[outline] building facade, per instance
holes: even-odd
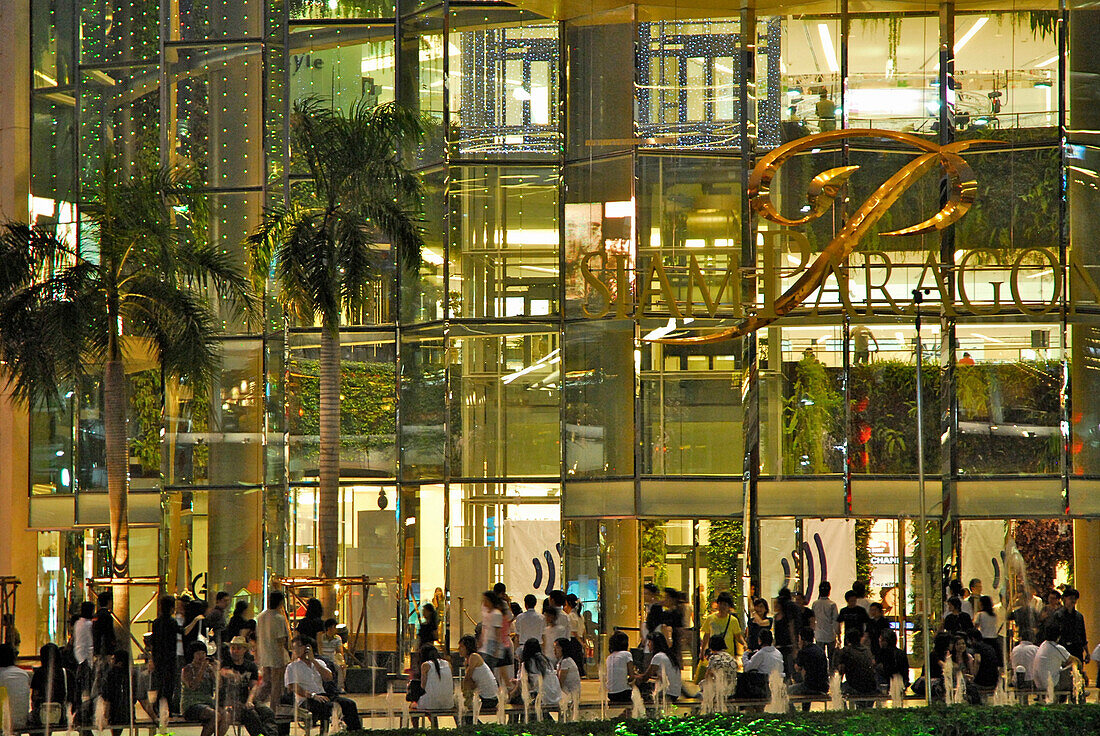
[[[570,589],[584,601],[596,632],[637,624],[640,585],[649,580],[694,592],[697,608],[721,587],[766,594],[812,581],[814,534],[853,540],[856,565],[912,611],[914,537],[920,511],[917,445],[923,440],[926,510],[940,565],[963,577],[995,575],[1021,520],[1062,538],[1079,578],[1090,576],[1100,504],[1100,250],[1094,238],[1098,193],[1097,11],[1070,5],[914,2],[698,3],[398,2],[383,0],[16,0],[5,13],[24,14],[30,31],[4,59],[15,117],[2,142],[14,181],[5,214],[53,225],[86,249],[79,211],[100,185],[105,159],[190,164],[202,174],[212,215],[208,237],[245,262],[242,240],[301,177],[286,131],[293,101],[315,94],[344,109],[359,99],[400,102],[421,112],[429,133],[414,157],[425,187],[425,245],[419,270],[382,269],[371,306],[342,330],[341,574],[375,579],[366,608],[373,649],[399,651],[410,641],[416,606],[444,592],[452,635],[474,626],[482,590],[503,579],[512,591]],[[168,590],[224,590],[258,600],[271,577],[316,574],[319,328],[286,320],[269,297],[262,328],[226,320],[221,379],[210,397],[163,383],[155,365],[135,349],[128,370],[131,380],[131,574],[162,577]],[[65,620],[85,581],[109,571],[101,388],[95,379],[62,390],[64,411],[31,410],[25,435],[10,433],[12,524],[38,552],[34,578],[24,580],[21,621],[42,640],[63,638]],[[792,228],[761,218],[749,192],[754,165],[781,145],[824,131],[868,128],[905,132],[935,146],[982,140],[961,153],[976,179],[975,203],[958,223],[928,234],[885,236],[935,215],[948,195],[937,167],[895,202],[853,252],[794,312],[749,335],[707,344],[661,344],[654,340],[710,334],[771,310],[874,191],[918,153],[903,143],[867,135],[807,148],[783,164],[769,193],[785,216],[822,215]],[[859,166],[830,210],[817,214],[805,197],[815,175],[840,166]],[[342,617],[361,618],[364,602],[354,594]],[[916,413],[919,348],[923,414]],[[136,616],[149,595],[133,595]]]

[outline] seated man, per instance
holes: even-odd
[[[871,696],[879,694],[878,683],[873,658],[869,649],[863,642],[863,632],[854,628],[848,630],[845,635],[845,646],[837,653],[836,666],[843,677],[842,692],[847,695],[858,696]]]
[[[303,707],[307,708],[323,733],[327,731],[334,705],[338,705],[341,710],[345,726],[348,731],[361,731],[361,723],[356,704],[348,698],[341,696],[330,696],[325,694],[325,683],[333,680],[333,673],[315,654],[316,643],[311,639],[300,635],[294,638],[293,643],[294,660],[287,666],[284,678],[285,686],[294,693],[296,707]]]
[[[26,728],[30,709],[30,673],[16,666],[15,662],[16,658],[15,649],[11,643],[0,644],[0,687],[6,689],[11,712],[11,726],[16,731]]]
[[[1036,654],[1040,648],[1025,637],[1012,650],[1010,654],[1010,663],[1015,679],[1015,687],[1019,689],[1034,689],[1034,684],[1031,678],[1031,673]]]
[[[814,629],[804,626],[799,635],[802,645],[795,656],[795,670],[801,676],[802,681],[791,686],[788,691],[790,695],[823,695],[828,693],[829,687],[829,666],[827,656],[822,646],[816,643]],[[808,711],[811,703],[807,702],[803,704],[803,711]]]
[[[260,687],[258,668],[254,661],[246,659],[248,644],[244,636],[238,634],[228,643],[229,657],[221,664],[221,675],[223,686],[223,702],[228,706],[234,720],[244,726],[251,736],[280,736],[274,711],[266,705],[256,703],[256,695]]]
[[[773,637],[770,630],[764,629],[759,632],[759,639],[760,649],[745,662],[743,675],[737,679],[734,697],[740,699],[760,699],[768,696],[768,683],[771,673],[776,671],[782,674],[784,669],[783,656],[773,644]]]
[[[1057,623],[1053,622],[1048,624],[1045,634],[1047,638],[1038,648],[1032,663],[1031,678],[1036,688],[1043,692],[1052,687],[1057,691],[1068,691],[1072,685],[1072,668],[1081,665],[1079,661],[1057,642],[1061,632]]]

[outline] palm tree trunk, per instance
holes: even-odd
[[[129,450],[127,436],[127,412],[126,379],[121,359],[112,359],[105,362],[104,378],[105,415],[104,419],[112,562],[112,577],[124,578],[129,576],[128,551],[128,476]],[[125,585],[114,585],[113,592],[115,613],[125,630],[129,632],[129,588]]]
[[[320,552],[320,576],[324,578],[336,577],[338,570],[339,535],[340,419],[340,395],[341,359],[339,330],[326,327],[321,330],[319,377],[319,420],[320,428],[319,465],[318,547]],[[331,585],[325,585],[319,592],[318,597],[324,606],[326,615],[332,615],[336,596]]]

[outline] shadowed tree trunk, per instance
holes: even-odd
[[[127,481],[129,458],[127,435],[127,412],[126,379],[121,359],[106,360],[104,371],[105,416],[104,421],[111,543],[112,567],[112,576],[116,578],[129,577],[129,550]],[[129,586],[116,584],[113,588],[114,610],[124,629],[129,633]]]
[[[340,467],[340,387],[341,365],[340,340],[338,329],[324,327],[321,331],[319,374],[319,420],[320,442],[319,450],[318,535],[318,546],[320,553],[320,576],[327,578],[335,577],[338,573],[340,497],[339,489]],[[334,591],[331,585],[327,585],[317,593],[324,607],[326,616],[332,615],[335,601]]]

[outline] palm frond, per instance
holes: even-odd
[[[130,283],[130,298],[123,304],[123,315],[137,334],[151,339],[156,347],[158,360],[166,374],[183,379],[200,386],[207,386],[219,368],[218,340],[218,321],[206,300],[191,290],[169,283],[150,275],[133,279]]]
[[[184,284],[194,288],[206,289],[212,287],[224,305],[230,308],[233,317],[246,316],[250,321],[257,316],[258,306],[249,280],[240,267],[227,253],[205,242],[188,242],[181,245],[176,251],[178,272]]]

